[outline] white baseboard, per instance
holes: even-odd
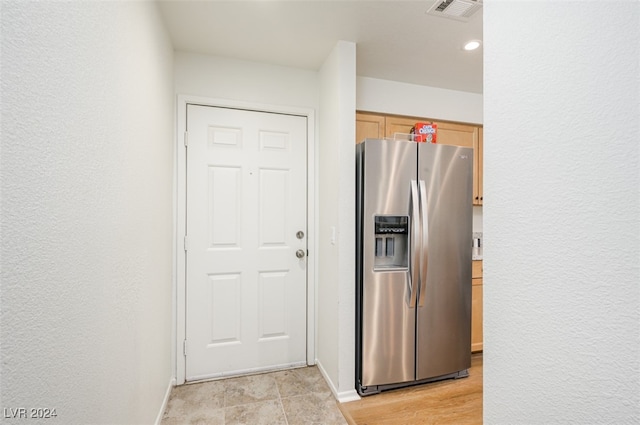
[[[360,397],[355,389],[347,391],[338,392],[334,384],[330,378],[322,365],[321,361],[316,360],[316,365],[318,369],[327,383],[332,393],[336,399],[340,403],[344,403],[346,402],[360,400]]]
[[[347,391],[346,391],[339,393],[337,398],[340,403],[345,403],[347,402],[360,400],[361,398],[355,389]]]
[[[154,424],[156,425],[160,425],[162,421],[164,413],[167,407],[171,392],[171,391],[176,384],[176,382],[175,378],[172,378],[169,382],[160,410],[157,416]]]

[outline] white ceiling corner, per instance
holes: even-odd
[[[362,76],[482,94],[482,48],[472,52],[463,51],[462,47],[466,41],[473,39],[482,40],[482,10],[463,20],[445,19],[429,14],[436,1],[414,1],[392,0],[379,1],[357,0],[294,1],[250,0],[223,1],[219,0],[157,0],[176,50],[200,53],[307,69],[318,69],[338,40],[356,42],[357,74]]]

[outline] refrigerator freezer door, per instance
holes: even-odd
[[[359,169],[358,185],[360,189],[358,215],[361,243],[358,249],[362,255],[357,293],[359,299],[360,345],[358,352],[361,357],[358,373],[361,387],[365,387],[411,381],[415,380],[415,308],[411,307],[411,272],[414,216],[411,211],[411,181],[417,179],[417,149],[415,143],[396,141],[370,139],[363,142],[359,155]],[[400,259],[400,255],[406,255],[407,262]],[[385,255],[387,259],[378,258]]]
[[[420,380],[453,373],[470,368],[470,314],[471,296],[472,178],[473,150],[469,148],[421,143],[419,149],[418,178],[421,182],[422,205],[426,205],[427,229],[423,243],[423,260],[426,265],[426,282],[422,281],[417,312],[416,378]]]

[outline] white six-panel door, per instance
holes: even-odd
[[[307,218],[306,149],[307,117],[188,104],[187,117],[186,275],[186,381],[306,364]]]

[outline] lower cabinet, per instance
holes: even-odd
[[[471,352],[483,351],[483,289],[482,266],[482,261],[476,260],[472,262],[472,295],[471,318]]]

